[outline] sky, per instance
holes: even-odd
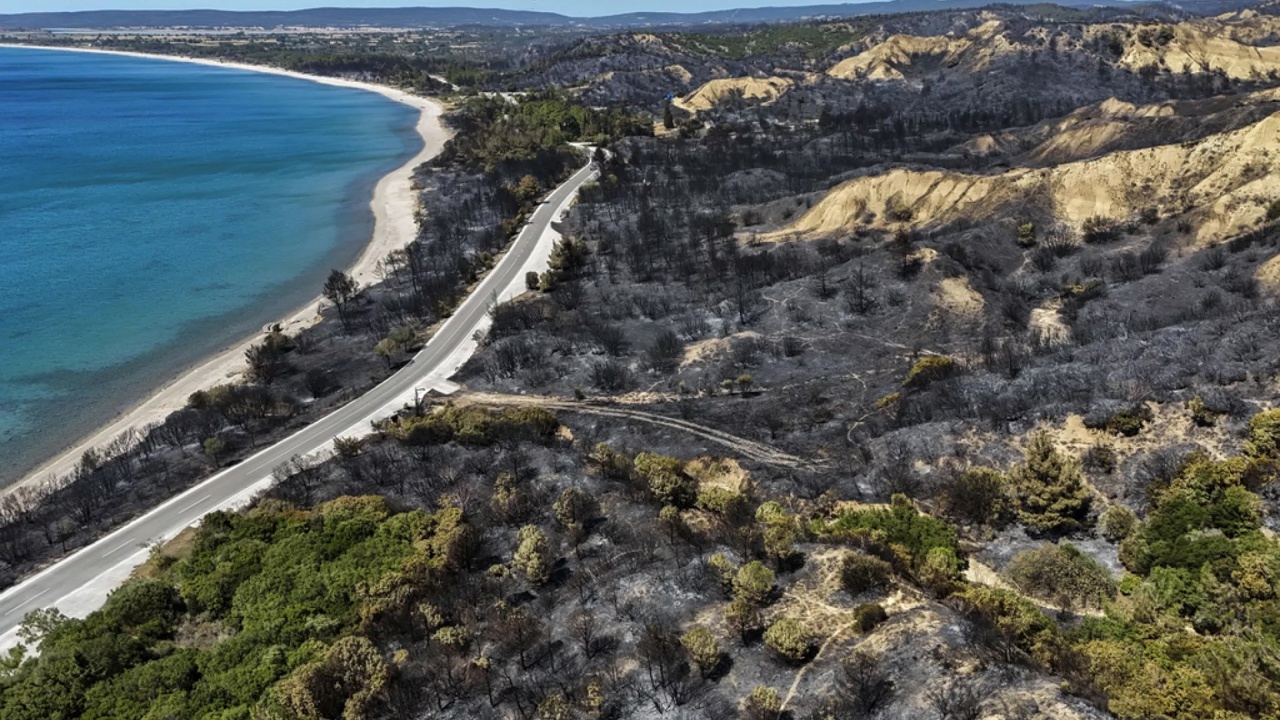
[[[593,16],[642,11],[694,12],[745,7],[809,5],[844,2],[849,0],[629,0],[447,0],[443,1],[423,0],[0,0],[0,13],[48,12],[79,10],[128,9],[172,9],[285,10],[315,7],[383,7],[449,6],[486,7],[553,12],[576,16]]]

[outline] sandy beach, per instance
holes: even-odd
[[[0,44],[0,47],[119,55],[165,61],[182,62],[278,75],[329,85],[373,92],[415,108],[420,114],[416,129],[425,144],[417,155],[378,182],[371,203],[374,216],[374,233],[355,263],[348,271],[362,286],[377,282],[376,268],[379,261],[392,251],[407,246],[417,235],[416,215],[417,199],[412,183],[413,170],[441,152],[449,134],[440,120],[444,109],[438,102],[383,85],[310,75],[275,68],[214,60],[81,48],[51,48],[17,44]],[[245,370],[244,352],[249,346],[260,339],[262,333],[255,333],[185,370],[177,377],[103,426],[0,492],[5,493],[65,475],[73,469],[85,451],[105,445],[132,428],[141,428],[164,419],[172,412],[183,407],[191,393],[231,380]],[[322,299],[318,296],[279,322],[286,332],[293,333],[316,322]]]

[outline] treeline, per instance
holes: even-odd
[[[1077,496],[1080,468],[1045,435],[1031,444],[1025,462],[1009,470],[976,467],[937,512],[964,523],[1027,523],[1057,512],[1081,526],[1098,522],[1130,571],[1117,583],[1095,562],[1065,543],[1021,553],[1006,575],[1022,592],[971,584],[962,577],[967,561],[956,526],[920,510],[903,494],[882,506],[849,506],[830,491],[810,500],[776,494],[727,460],[681,458],[581,442],[569,452],[554,416],[535,408],[496,412],[450,406],[387,426],[387,435],[344,443],[335,458],[282,471],[271,496],[244,513],[212,513],[181,549],[156,551],[144,570],[83,621],[40,610],[25,618],[23,637],[39,646],[39,656],[11,659],[0,675],[0,719],[79,717],[121,720],[158,717],[367,718],[428,713],[441,717],[622,717],[641,710],[713,718],[777,716],[782,696],[770,683],[732,688],[725,678],[773,678],[819,662],[834,671],[833,683],[794,695],[791,707],[816,720],[864,716],[912,694],[932,707],[979,711],[984,702],[976,676],[941,669],[930,692],[899,680],[889,664],[872,651],[814,653],[838,625],[855,640],[914,610],[885,601],[900,590],[963,624],[967,656],[992,666],[1055,673],[1067,690],[1127,720],[1149,718],[1241,720],[1280,713],[1280,545],[1262,532],[1258,490],[1280,467],[1280,411],[1255,416],[1244,456],[1219,461],[1192,454],[1149,488],[1152,510],[1142,522],[1118,505],[1100,513],[1052,498]],[[826,602],[837,623],[819,624],[789,596],[810,592],[796,583],[807,563],[830,562],[841,591]],[[328,497],[360,488],[387,496]],[[1056,615],[1037,604],[1059,602]]]
[[[66,619],[53,610],[34,613],[24,624],[25,638],[38,644],[40,655],[5,672],[0,716],[7,719],[56,717],[113,720],[149,717],[222,718],[363,718],[384,701],[396,665],[374,643],[417,614],[428,588],[440,586],[467,562],[472,539],[458,509],[393,513],[381,497],[343,498],[306,510],[268,502],[245,514],[214,513],[205,518],[188,556],[175,564],[158,557],[154,579],[132,580],[111,594],[105,606],[84,620]],[[224,638],[195,644],[183,639],[194,633]]]
[[[627,136],[652,135],[652,121],[645,116],[633,113],[621,107],[598,109],[585,106],[554,92],[510,98],[498,95],[470,98],[450,117],[450,122],[460,131],[447,145],[440,161],[496,172],[511,166],[540,165],[555,161],[567,143],[576,142],[605,145]]]

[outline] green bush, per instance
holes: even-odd
[[[1085,220],[1082,226],[1082,235],[1085,243],[1098,244],[1114,242],[1120,238],[1120,226],[1114,220],[1100,216],[1094,216]]]
[[[775,575],[769,568],[756,560],[746,564],[739,569],[735,578],[734,587],[736,597],[743,599],[757,606],[764,605],[772,595],[775,583]]]
[[[879,589],[885,587],[889,582],[892,575],[892,566],[883,560],[858,552],[849,552],[844,555],[841,565],[841,579],[843,587],[851,595],[856,596],[873,589]]]
[[[778,693],[774,688],[763,686],[755,686],[744,700],[742,704],[742,714],[745,720],[777,720],[782,708],[781,701]]]
[[[946,488],[945,499],[947,510],[950,515],[964,522],[983,525],[996,524],[1006,513],[1009,508],[1008,481],[1004,474],[991,468],[973,467],[961,472]]]
[[[878,544],[885,547],[894,547],[906,567],[915,569],[921,566],[931,549],[945,548],[956,554],[958,550],[956,530],[944,521],[917,512],[909,499],[902,495],[894,495],[890,508],[863,510],[847,513],[831,522],[818,522],[813,525],[816,534],[839,540],[854,540]]]
[[[903,383],[904,387],[909,390],[923,390],[933,383],[953,376],[959,372],[960,366],[953,358],[945,356],[935,356],[931,355],[918,360],[908,373]]]
[[[692,661],[700,670],[704,676],[714,670],[720,662],[720,649],[715,637],[705,626],[696,625],[681,636],[680,642]]]
[[[1036,246],[1036,228],[1033,222],[1028,222],[1019,225],[1017,233],[1017,243],[1020,247],[1027,248]]]
[[[1249,426],[1249,439],[1246,445],[1246,453],[1252,456],[1259,457],[1280,458],[1280,410],[1270,410],[1258,414],[1251,418]]]
[[[528,525],[521,528],[517,540],[517,548],[513,556],[512,567],[522,573],[531,584],[538,585],[545,583],[550,578],[551,554],[549,541],[545,534],[536,526]]]
[[[1096,430],[1103,430],[1114,435],[1130,437],[1138,435],[1148,423],[1154,419],[1154,415],[1148,406],[1140,404],[1105,416],[1091,416],[1084,418],[1086,427]]]
[[[1058,545],[1046,544],[1036,549],[1018,553],[1005,570],[1005,575],[1025,594],[1056,603],[1061,607],[1071,610],[1081,607],[1098,607],[1115,595],[1115,585],[1104,567],[1069,543]]]
[[[799,621],[792,618],[785,617],[776,621],[766,629],[763,639],[766,645],[785,660],[792,663],[798,663],[806,660],[810,652],[812,644],[812,636],[806,627]]]
[[[888,619],[888,615],[883,606],[877,603],[870,603],[857,606],[854,610],[855,621],[860,631],[864,633],[868,633]]]
[[[1114,543],[1120,542],[1130,536],[1136,529],[1138,525],[1137,519],[1133,512],[1123,505],[1113,504],[1104,511],[1100,518],[1100,528],[1104,537]]]
[[[1212,410],[1204,401],[1203,399],[1198,396],[1186,402],[1185,406],[1190,414],[1193,421],[1198,427],[1211,427],[1215,425],[1221,414]]]
[[[641,452],[634,459],[634,470],[639,477],[644,480],[656,500],[662,504],[683,508],[691,508],[696,498],[697,482],[686,473],[684,462],[676,458],[649,452]]]
[[[971,586],[952,596],[950,602],[981,629],[987,629],[1002,637],[1027,656],[1043,667],[1051,667],[1059,658],[1064,644],[1056,624],[1029,600],[1012,591],[982,586]]]
[[[404,444],[414,446],[445,444],[451,442],[474,446],[486,446],[502,441],[525,441],[546,444],[553,439],[560,426],[556,416],[550,411],[532,406],[509,408],[496,412],[477,407],[461,407],[448,405],[426,416],[405,418],[387,428],[389,434]]]
[[[288,708],[335,707],[331,716],[366,717],[375,713],[390,675],[381,653],[362,632],[396,634],[408,631],[396,619],[406,617],[425,599],[425,590],[445,583],[467,530],[457,509],[391,514],[383,498],[342,498],[307,511],[267,500],[246,514],[212,513],[195,532],[188,555],[155,579],[130,581],[110,596],[102,609],[80,620],[35,615],[32,629],[43,635],[40,652],[6,675],[0,699],[0,717],[27,720],[58,717],[103,720],[121,718],[309,718]],[[174,647],[179,628],[217,628],[189,647]]]

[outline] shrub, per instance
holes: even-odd
[[[1100,518],[1100,526],[1104,537],[1114,543],[1119,542],[1127,538],[1136,530],[1138,523],[1137,518],[1131,510],[1123,505],[1113,504],[1104,511]]]
[[[908,222],[912,220],[914,216],[914,210],[900,197],[895,197],[890,202],[886,212],[887,216],[892,220],[899,222]]]
[[[720,660],[720,648],[714,636],[709,629],[701,625],[696,625],[681,636],[680,642],[694,664],[698,666],[704,677],[716,668]]]
[[[741,517],[749,508],[749,503],[746,495],[739,491],[717,486],[699,488],[696,500],[696,507],[706,512],[718,514],[726,518]]]
[[[879,658],[863,650],[856,650],[844,659],[836,679],[837,705],[829,715],[840,718],[849,717],[869,717],[879,708],[885,704],[893,693],[894,684],[881,664]]]
[[[341,459],[348,460],[356,457],[360,455],[363,449],[363,439],[356,437],[338,437],[334,439],[334,448],[336,453]]]
[[[683,352],[683,345],[675,331],[667,330],[659,335],[647,352],[647,359],[650,367],[659,372],[666,373],[674,372],[678,368]]]
[[[1108,475],[1114,472],[1118,465],[1118,458],[1112,447],[1099,443],[1090,447],[1084,454],[1082,458],[1082,464],[1085,469],[1096,474]]]
[[[889,583],[892,573],[892,566],[883,560],[858,552],[848,552],[843,557],[841,567],[841,579],[843,587],[851,595],[856,596],[869,590],[882,588]]]
[[[946,356],[926,356],[915,363],[903,383],[904,387],[910,390],[921,390],[926,388],[934,382],[946,379],[956,374],[959,370],[959,365],[954,359]]]
[[[1055,602],[1066,609],[1089,606],[1097,607],[1115,595],[1115,585],[1106,569],[1096,561],[1069,543],[1058,545],[1046,544],[1036,549],[1018,553],[1005,570],[1005,574],[1024,594]]]
[[[557,522],[565,529],[581,528],[598,514],[600,510],[599,503],[592,497],[577,488],[571,487],[565,489],[553,504],[553,512]]]
[[[1061,641],[1056,624],[1029,600],[1012,591],[982,586],[970,586],[953,596],[948,602],[978,626],[979,632],[987,631],[1012,644],[1016,650],[1029,656],[1043,667],[1054,663],[1060,653]]]
[[[738,568],[722,553],[714,553],[708,559],[707,564],[714,577],[720,582],[722,589],[726,595],[732,595]]]
[[[755,686],[744,700],[742,709],[745,720],[777,720],[781,710],[781,702],[777,690],[764,686]]]
[[[1123,409],[1112,414],[1100,416],[1092,415],[1085,418],[1084,424],[1090,429],[1103,430],[1114,435],[1130,437],[1138,435],[1148,423],[1155,419],[1149,407],[1144,404],[1140,404],[1132,407]]]
[[[972,467],[957,475],[946,490],[945,501],[948,512],[954,517],[969,523],[980,524],[991,524],[997,521],[1006,513],[1009,503],[1006,478],[1003,473],[990,468],[980,467]]]
[[[766,645],[785,660],[792,663],[803,662],[809,654],[812,642],[811,634],[801,622],[792,618],[785,617],[778,620],[767,628],[763,638]]]
[[[1199,395],[1186,402],[1185,406],[1195,424],[1200,427],[1210,427],[1214,426],[1221,414],[1211,409]]]
[[[1280,458],[1280,410],[1271,410],[1257,414],[1249,422],[1249,439],[1245,446],[1246,454],[1258,457]]]
[[[1036,243],[1036,228],[1033,222],[1028,222],[1019,225],[1017,233],[1017,243],[1020,247],[1027,248],[1033,247]]]
[[[643,452],[635,457],[633,464],[636,473],[645,480],[654,498],[664,505],[670,505],[680,508],[690,508],[696,498],[697,482],[686,473],[683,462],[677,458],[653,453]]]
[[[758,606],[764,605],[769,599],[773,592],[775,581],[775,575],[769,568],[756,560],[741,567],[738,571],[734,581],[735,596]]]
[[[1118,225],[1111,219],[1099,216],[1094,216],[1085,220],[1082,226],[1082,236],[1085,242],[1092,244],[1110,243],[1120,239],[1120,229]]]
[[[857,606],[854,611],[855,621],[860,631],[864,633],[868,633],[888,619],[888,615],[883,606],[877,603],[868,603]]]
[[[847,513],[831,523],[823,523],[814,525],[816,532],[838,538],[856,539],[873,542],[883,546],[893,546],[902,562],[909,567],[918,568],[930,551],[935,548],[946,548],[955,553],[958,548],[955,529],[943,521],[917,512],[909,499],[902,495],[894,495],[890,509],[861,510]]]
[[[960,578],[961,562],[955,550],[948,547],[936,547],[929,550],[917,571],[917,577],[921,584],[938,595],[943,596],[949,595],[955,588],[956,583]]]
[[[901,392],[893,392],[880,398],[875,402],[874,407],[877,410],[882,410],[896,406],[901,402],[902,396]]]

